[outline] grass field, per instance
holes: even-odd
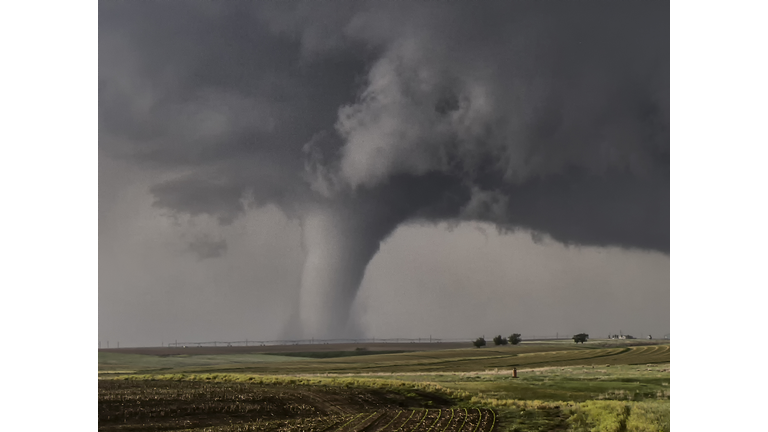
[[[280,363],[303,360],[297,357],[262,354],[203,355],[189,355],[163,356],[128,354],[109,352],[99,352],[99,373],[110,373],[159,372],[183,368],[216,367],[230,368],[242,364],[252,365],[264,362],[276,362]]]
[[[600,341],[583,344],[551,343],[525,343],[514,347],[450,349],[325,357],[331,354],[312,355],[312,350],[293,348],[291,354],[269,353],[163,356],[101,352],[99,358],[99,430],[158,430],[219,431],[271,430],[384,431],[539,431],[561,430],[582,431],[669,431],[670,386],[669,344],[647,345],[618,344]],[[511,368],[517,368],[518,378],[512,377]],[[304,358],[298,353],[311,353]]]
[[[551,367],[535,369],[519,369],[517,379],[507,370],[498,370],[482,372],[449,372],[409,374],[357,374],[343,375],[351,378],[392,379],[410,382],[437,383],[447,388],[492,398],[552,401],[573,401],[580,402],[596,399],[635,400],[654,399],[668,399],[670,379],[669,364],[625,365],[608,367],[604,365],[590,366]]]
[[[100,353],[99,367],[101,371],[118,371],[184,373],[237,372],[241,373],[284,374],[333,373],[340,374],[359,373],[450,372],[482,371],[492,369],[532,368],[602,364],[616,365],[658,363],[669,362],[669,345],[652,345],[605,347],[601,344],[525,343],[518,346],[509,347],[448,349],[436,351],[418,351],[393,354],[376,354],[361,356],[337,357],[327,359],[258,354],[197,356],[176,355],[164,357],[152,355]]]

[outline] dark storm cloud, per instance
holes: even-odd
[[[422,206],[421,213],[435,219],[455,218],[493,221],[503,227],[521,226],[549,233],[562,242],[647,248],[668,252],[669,176],[669,81],[668,16],[665,3],[589,3],[489,3],[482,8],[468,7],[466,3],[433,5],[415,2],[358,13],[343,30],[346,35],[383,49],[370,67],[367,80],[357,100],[340,108],[335,128],[344,143],[335,164],[322,163],[316,170],[315,184],[338,191],[389,182],[398,174],[415,175],[413,186],[424,174],[438,172],[460,180],[455,188],[446,188],[442,209]]]
[[[304,66],[299,56],[300,42],[273,32],[250,2],[194,3],[187,4],[163,2],[102,2],[100,6],[99,83],[99,115],[100,149],[113,155],[183,173],[180,178],[156,189],[159,194],[159,204],[170,203],[168,207],[184,211],[202,205],[184,200],[184,196],[197,201],[205,191],[192,192],[183,190],[182,183],[196,189],[207,180],[216,184],[206,188],[209,193],[219,195],[226,186],[228,214],[232,213],[245,189],[258,195],[274,198],[292,192],[298,182],[304,186],[302,148],[317,132],[333,126],[338,106],[352,99],[355,91],[349,86],[364,69],[364,62],[355,55],[338,55],[323,63]],[[221,197],[203,200],[221,206]],[[174,199],[168,195],[171,190],[179,193]]]
[[[226,223],[241,214],[244,195],[256,193],[257,203],[305,200],[304,146],[319,135],[334,135],[322,151],[322,178],[314,177],[314,188],[334,186],[326,194],[342,194],[344,190],[390,182],[401,173],[414,179],[400,193],[390,194],[394,206],[425,173],[438,172],[459,180],[456,188],[444,188],[440,201],[466,199],[461,208],[418,209],[432,217],[481,219],[548,232],[564,242],[619,245],[668,251],[668,14],[664,2],[487,3],[480,7],[463,3],[252,3],[234,2],[189,6],[165,2],[103,3],[100,12],[100,129],[104,150],[172,168],[192,171],[153,189],[159,206],[193,214],[211,213]]]
[[[318,263],[306,262],[304,286],[313,278],[345,286],[347,304],[380,242],[402,223],[473,220],[491,222],[506,230],[525,228],[567,244],[614,246],[669,252],[669,4],[659,1],[499,2],[117,2],[100,4],[99,84],[100,150],[164,169],[170,178],[151,189],[158,207],[181,213],[210,215],[227,225],[253,205],[275,204],[303,223],[307,256],[316,256],[323,243],[334,243],[338,259],[349,263],[322,261],[335,275],[323,275]],[[356,236],[357,242],[330,238],[320,231]],[[329,221],[335,216],[347,222],[349,232]],[[328,289],[302,286],[304,291]]]

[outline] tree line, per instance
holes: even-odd
[[[496,346],[511,344],[512,345],[517,345],[522,341],[521,334],[517,333],[513,333],[513,334],[505,338],[500,335],[495,336],[492,340]],[[575,335],[572,337],[575,343],[583,343],[587,341],[589,337],[589,335],[585,333],[581,333]],[[478,348],[486,346],[486,340],[482,337],[478,337],[473,343],[474,346]]]
[[[493,339],[494,344],[498,346],[501,345],[505,345],[509,344],[516,345],[522,341],[521,334],[517,333],[514,333],[509,336],[505,338],[500,335],[495,336]],[[475,347],[479,348],[486,345],[485,337],[479,337],[472,343]]]

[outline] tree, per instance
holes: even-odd
[[[574,335],[573,338],[574,342],[577,343],[581,342],[582,344],[588,340],[589,336],[588,334],[584,333],[579,333],[581,334]]]
[[[508,340],[510,344],[515,345],[519,344],[522,340],[521,338],[521,334],[517,333],[514,333],[508,337]]]
[[[479,348],[486,345],[486,342],[484,338],[482,337],[479,338],[473,342],[474,346],[475,346],[478,348]]]
[[[507,344],[507,340],[500,335],[498,335],[492,339],[495,345],[505,345]]]

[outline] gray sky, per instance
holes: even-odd
[[[537,335],[585,331],[599,337],[613,331],[661,335],[669,331],[669,6],[663,2],[487,3],[482,9],[464,2],[204,3],[104,3],[99,8],[99,339],[137,345],[183,340],[274,338],[288,336],[359,334],[380,337],[451,337],[518,332]]]

